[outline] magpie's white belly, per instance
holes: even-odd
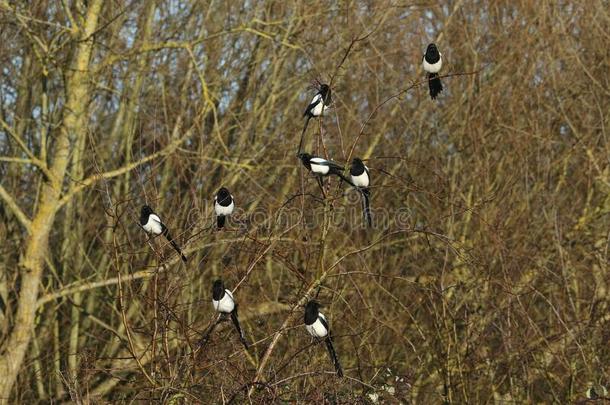
[[[320,338],[327,336],[328,332],[328,330],[327,330],[319,319],[315,319],[317,320],[311,325],[306,325],[306,329],[311,335],[315,337]]]
[[[221,216],[219,215],[224,215],[226,216],[232,214],[232,213],[234,209],[234,202],[232,201],[227,207],[220,205],[217,201],[215,204],[215,209],[216,215]]]
[[[314,173],[324,175],[328,174],[329,170],[330,170],[329,166],[325,165],[319,165],[312,162],[310,162],[311,170]]]
[[[365,170],[361,175],[353,176],[355,175],[350,175],[353,184],[358,187],[362,187],[364,188],[368,187],[370,182],[368,174],[367,174]]]
[[[214,307],[216,311],[224,313],[230,313],[234,310],[235,306],[234,300],[231,298],[229,294],[225,293],[225,295],[219,301],[213,300],[212,302]]]
[[[423,67],[426,72],[431,73],[437,73],[441,70],[442,64],[442,57],[435,63],[431,64],[427,62],[424,57],[423,63]]]
[[[313,116],[320,116],[324,110],[328,109],[327,108],[321,100],[312,110],[311,112]]]
[[[146,232],[158,235],[162,233],[162,228],[161,224],[159,220],[156,220],[154,215],[150,215],[148,221],[144,226],[143,224],[143,228]]]

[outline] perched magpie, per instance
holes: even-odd
[[[586,392],[586,398],[590,400],[599,400],[610,399],[610,398],[607,397],[608,393],[608,391],[603,385],[599,384],[596,384],[589,387]]]
[[[330,87],[326,84],[320,84],[318,91],[314,96],[304,112],[303,117],[307,117],[306,118],[299,145],[297,153],[298,155],[301,151],[302,144],[304,137],[304,135],[308,126],[309,121],[311,118],[321,116],[324,111],[329,108],[332,101],[331,92]]]
[[[181,258],[184,262],[187,262],[187,259],[176,242],[172,238],[167,228],[161,221],[158,215],[156,215],[149,205],[144,205],[141,209],[140,224],[145,231],[150,234],[157,235],[163,234],[170,243],[175,250],[180,254]]]
[[[225,224],[226,216],[231,215],[234,209],[234,201],[233,197],[230,193],[225,187],[221,187],[215,197],[215,204],[214,206],[217,217],[217,225],[218,229],[223,228]]]
[[[344,168],[335,162],[318,157],[314,157],[308,153],[300,153],[298,156],[304,166],[317,177],[319,185],[323,188],[321,177],[327,176],[333,174],[337,176],[350,185],[355,186],[352,182],[343,175]]]
[[[320,304],[313,300],[308,302],[305,308],[304,321],[306,329],[312,337],[319,339],[324,338],[329,354],[339,377],[343,377],[343,372],[339,360],[332,343],[332,339],[327,319],[319,310]]]
[[[231,291],[225,288],[222,280],[218,279],[213,283],[212,294],[212,303],[215,310],[222,314],[230,314],[231,319],[239,335],[240,340],[246,349],[248,349],[248,344],[239,323],[237,311],[237,305],[234,300]]]
[[[438,94],[442,92],[443,88],[441,81],[438,74],[442,66],[442,54],[438,50],[435,44],[433,43],[428,45],[426,52],[423,57],[423,68],[428,74],[428,80],[431,99],[436,99]]]
[[[360,158],[353,158],[350,170],[350,174],[351,180],[355,187],[362,193],[363,199],[363,207],[364,215],[369,227],[372,226],[369,203],[370,191],[369,189],[370,181],[369,169]]]

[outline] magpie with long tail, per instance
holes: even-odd
[[[217,218],[217,226],[219,230],[225,226],[226,217],[232,214],[235,206],[233,197],[229,191],[225,187],[221,187],[217,193],[215,197],[215,203],[214,207]]]
[[[213,283],[212,292],[212,303],[215,310],[224,315],[229,315],[239,335],[240,340],[246,349],[248,349],[248,345],[242,329],[238,320],[237,305],[230,290],[226,289],[222,280],[218,279]]]
[[[318,183],[323,191],[322,177],[331,175],[335,175],[345,182],[353,186],[355,185],[347,178],[343,175],[344,167],[332,161],[319,157],[315,157],[308,153],[300,153],[298,156],[304,166],[317,177]]]
[[[310,335],[317,339],[324,339],[328,351],[332,362],[339,377],[343,377],[343,371],[333,345],[328,322],[326,317],[319,311],[320,305],[317,301],[311,300],[306,304],[304,318],[305,326]]]
[[[353,184],[361,193],[363,197],[363,209],[365,220],[370,228],[372,225],[369,201],[370,195],[370,191],[369,187],[370,183],[370,176],[368,167],[363,162],[361,159],[356,157],[352,161],[350,169],[350,177]]]
[[[163,234],[168,241],[171,245],[181,257],[184,262],[187,262],[187,259],[176,242],[172,238],[167,228],[163,223],[157,214],[155,214],[151,207],[145,204],[141,209],[140,220],[140,224],[143,229],[148,233],[157,236]]]
[[[442,92],[443,88],[441,81],[438,74],[442,66],[442,55],[434,43],[430,43],[427,47],[426,51],[423,57],[423,70],[428,73],[428,79],[430,95],[433,100]]]
[[[305,121],[300,140],[298,148],[297,155],[300,154],[305,133],[307,129],[310,118],[321,116],[326,109],[328,109],[332,101],[331,90],[328,84],[320,84],[318,88],[318,92],[314,96],[304,112],[303,117],[305,117]]]

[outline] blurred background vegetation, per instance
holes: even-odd
[[[333,1],[41,0],[0,2],[0,403],[146,401],[176,403],[322,403],[568,403],[582,401],[591,384],[608,385],[610,377],[609,245],[610,241],[610,46],[610,8],[607,1]],[[310,121],[306,149],[343,163],[359,155],[371,169],[374,228],[363,228],[358,193],[328,179],[326,200],[294,155],[315,78],[332,85],[334,106],[321,120]],[[212,281],[220,276],[234,292],[251,349],[244,351],[228,322],[215,329],[206,347],[198,348],[199,336],[216,318],[210,303]],[[312,341],[302,325],[303,303],[314,296],[324,305],[346,377],[338,380],[323,347]],[[137,224],[141,204],[152,204],[190,258],[185,266],[162,239],[149,241]],[[444,58],[445,90],[436,102],[430,101],[420,60],[428,42],[437,42]],[[213,195],[223,185],[231,189],[239,209],[224,232],[214,232]]]

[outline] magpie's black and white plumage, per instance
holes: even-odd
[[[372,226],[369,201],[370,193],[369,187],[370,183],[370,176],[368,167],[363,162],[360,158],[353,158],[350,170],[350,177],[353,184],[361,193],[363,197],[363,210],[365,219],[369,227]]]
[[[324,339],[328,351],[338,376],[343,378],[343,372],[337,355],[332,343],[332,339],[327,319],[319,310],[320,304],[313,300],[308,302],[305,308],[304,321],[306,329],[312,337],[319,339]]]
[[[316,176],[321,187],[323,188],[321,177],[332,175],[336,175],[337,176],[350,185],[355,186],[352,182],[343,175],[344,168],[335,162],[319,157],[315,157],[308,153],[300,153],[298,156],[304,166],[312,173]]]
[[[229,314],[232,321],[239,335],[240,340],[247,350],[248,345],[238,319],[237,309],[237,305],[230,290],[224,288],[223,281],[219,279],[214,282],[212,290],[212,303],[215,310],[222,314]]]
[[[311,118],[320,116],[330,105],[332,101],[331,88],[326,84],[321,84],[318,91],[314,96],[302,116]]]
[[[435,44],[433,43],[428,45],[426,52],[423,57],[423,70],[428,73],[428,79],[430,95],[433,100],[442,92],[443,88],[441,81],[438,74],[442,66],[442,54],[438,50]]]
[[[230,193],[225,187],[221,187],[215,197],[215,203],[214,207],[217,218],[217,225],[219,229],[224,227],[225,223],[226,217],[232,214],[234,209],[234,201],[233,197]]]
[[[184,262],[187,262],[187,259],[176,242],[172,238],[167,228],[162,222],[158,215],[154,213],[150,206],[144,205],[141,209],[140,224],[145,231],[150,234],[157,236],[163,234],[170,243],[173,248],[178,252]]]
[[[314,117],[318,117],[322,115],[325,110],[328,109],[332,101],[331,90],[328,84],[320,84],[318,91],[314,96],[304,112],[303,117],[305,117],[305,122],[298,148],[297,155],[301,152],[302,144],[306,130],[308,126],[309,120]]]
[[[610,397],[608,397],[608,392],[607,388],[600,384],[594,384],[588,388],[585,395],[588,400],[592,400],[594,401],[599,400],[606,401],[610,400]]]

